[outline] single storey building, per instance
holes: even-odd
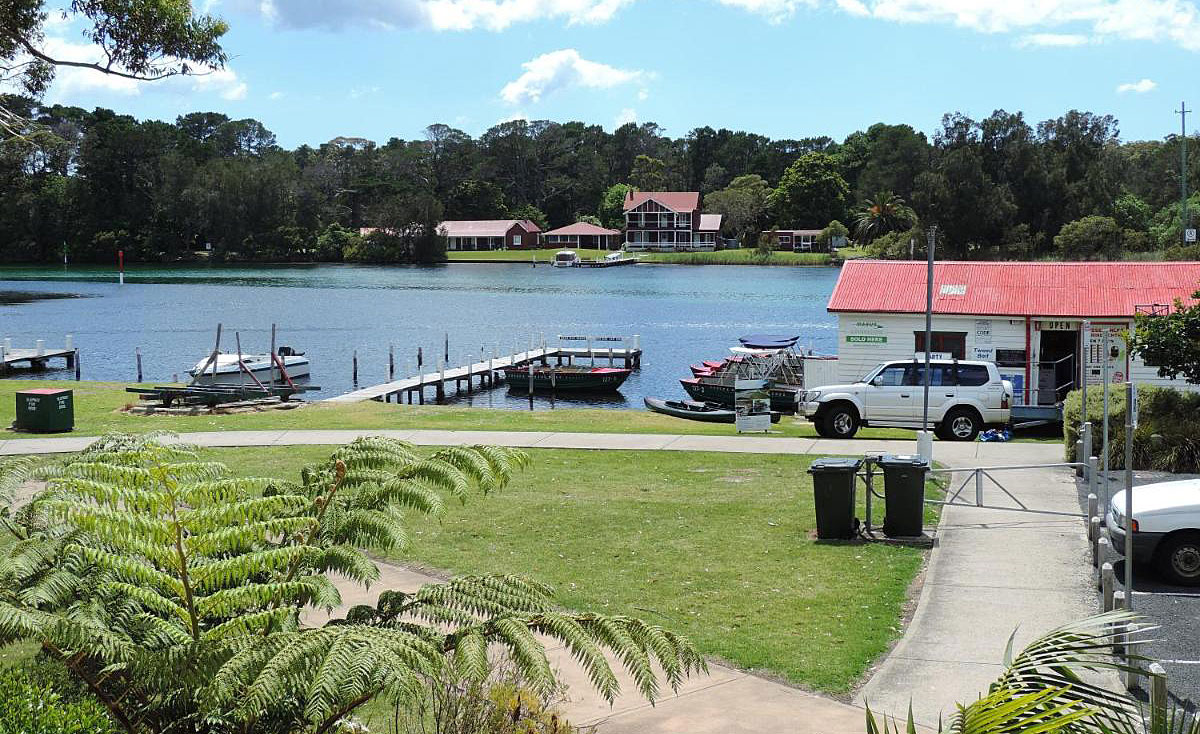
[[[590,248],[608,250],[621,248],[621,231],[608,229],[585,222],[578,222],[570,225],[546,232],[542,236],[542,243],[547,247]]]
[[[508,219],[510,220],[454,220],[442,222],[439,226],[439,233],[447,239],[447,251],[474,251],[520,249],[533,249],[538,247],[538,240],[541,228],[530,220]]]
[[[992,361],[1013,385],[1017,405],[1053,405],[1078,386],[1085,371],[1089,384],[1102,384],[1105,359],[1109,364],[1111,382],[1135,381],[1184,388],[1183,382],[1158,377],[1156,368],[1129,354],[1122,333],[1131,328],[1136,312],[1158,313],[1180,299],[1187,303],[1200,285],[1200,262],[1125,262],[1099,263],[1003,262],[945,262],[934,265],[931,352],[938,356]],[[854,381],[883,361],[909,359],[925,351],[926,262],[853,260],[845,262],[827,308],[838,317],[838,381]],[[1106,356],[1102,347],[1104,330],[1109,332],[1110,350]],[[1090,342],[1084,343],[1084,322],[1090,323]]]

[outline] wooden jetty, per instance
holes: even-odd
[[[76,367],[78,352],[73,345],[73,339],[71,335],[67,335],[65,339],[65,346],[60,348],[46,347],[45,340],[36,340],[34,348],[13,348],[11,339],[5,338],[0,345],[0,375],[19,365],[24,365],[33,370],[43,370],[47,368],[47,363],[53,359],[65,359],[65,368],[70,369]]]
[[[452,385],[459,393],[494,387],[504,380],[503,368],[533,364],[549,365],[552,360],[557,365],[573,365],[576,360],[587,360],[593,365],[622,366],[632,369],[640,368],[641,361],[640,337],[587,337],[559,336],[560,346],[546,346],[453,367],[442,366],[434,371],[353,391],[343,395],[327,398],[324,402],[345,403],[369,400],[415,404],[425,404],[427,390],[433,390],[433,401],[444,403],[448,386]],[[585,346],[564,346],[563,342],[572,343],[585,342]]]
[[[624,266],[637,264],[640,261],[635,257],[621,257],[623,258],[609,260],[603,259],[585,260],[581,260],[575,264],[575,267],[586,268],[606,268]]]

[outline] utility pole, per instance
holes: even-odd
[[[1191,111],[1186,108],[1186,103],[1181,101],[1181,107],[1176,113],[1181,115],[1181,233],[1185,245],[1188,244],[1187,231],[1190,227],[1190,219],[1188,210],[1187,191],[1187,173],[1188,169],[1187,158],[1187,145],[1186,114]]]

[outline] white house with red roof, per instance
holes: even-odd
[[[509,220],[454,220],[442,222],[438,229],[439,233],[447,239],[447,251],[474,251],[524,249],[532,249],[538,247],[541,228],[530,220],[507,219]]]
[[[629,192],[624,203],[625,225],[625,249],[631,251],[711,251],[717,248],[722,219],[720,214],[704,214],[700,212],[700,194],[696,192]]]
[[[1122,333],[1131,328],[1137,312],[1155,313],[1171,307],[1177,298],[1187,303],[1200,286],[1200,262],[1067,262],[944,262],[934,265],[932,353],[948,357],[992,361],[1014,385],[1018,405],[1053,405],[1080,384],[1084,370],[1090,385],[1104,382],[1103,330],[1109,330],[1110,352],[1108,356],[1110,382],[1132,381],[1187,389],[1186,383],[1158,377],[1156,368],[1128,354]],[[854,381],[883,361],[911,359],[925,350],[926,262],[855,260],[845,262],[827,308],[838,317],[838,381]],[[1084,323],[1090,324],[1090,340],[1084,344]]]

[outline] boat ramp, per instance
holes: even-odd
[[[426,391],[433,391],[432,399],[438,403],[444,402],[450,385],[459,393],[469,393],[476,389],[491,389],[503,381],[505,368],[525,366],[532,364],[570,366],[577,360],[587,360],[594,365],[622,366],[631,369],[640,368],[642,353],[639,336],[629,337],[579,336],[558,336],[558,346],[543,346],[504,356],[497,356],[454,367],[442,364],[434,371],[361,389],[342,395],[326,399],[325,402],[344,403],[372,400],[386,402],[426,404]]]

